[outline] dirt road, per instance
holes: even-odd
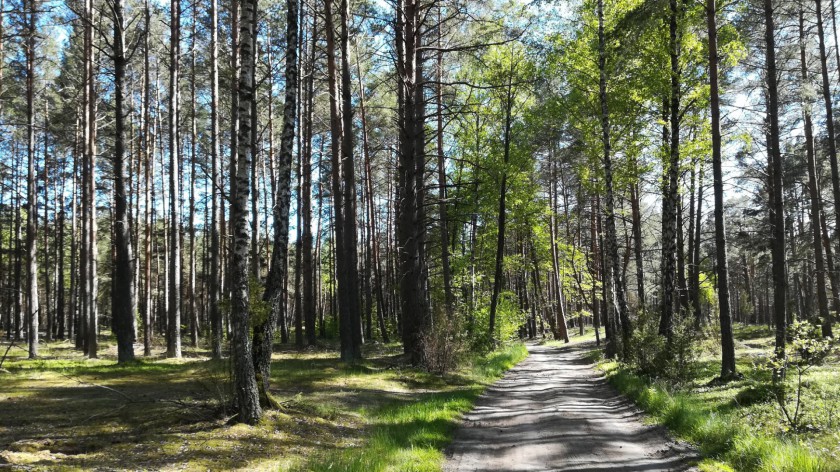
[[[446,471],[689,471],[697,458],[691,449],[670,439],[663,428],[643,424],[643,415],[632,403],[617,393],[583,356],[585,349],[574,345],[560,348],[531,345],[530,356],[488,389],[464,420],[447,452]]]

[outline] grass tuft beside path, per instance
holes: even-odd
[[[840,470],[840,430],[837,423],[837,412],[840,407],[840,372],[836,359],[815,370],[807,378],[805,398],[806,414],[811,424],[807,431],[795,433],[788,431],[777,405],[766,387],[769,381],[767,370],[757,368],[772,352],[772,332],[755,327],[737,327],[736,342],[739,372],[745,377],[724,385],[717,385],[710,382],[718,372],[717,353],[712,349],[704,353],[696,364],[696,376],[691,383],[679,386],[637,375],[628,367],[615,362],[601,361],[599,366],[605,373],[610,383],[648,413],[654,422],[667,426],[676,436],[697,446],[705,459],[700,465],[701,471],[824,472]]]
[[[297,470],[306,471],[339,470],[348,472],[391,471],[440,471],[444,457],[443,449],[448,445],[461,414],[469,410],[487,385],[501,377],[503,373],[528,356],[523,344],[515,344],[485,356],[477,357],[453,377],[457,381],[445,388],[420,394],[411,402],[390,402],[371,409],[364,409],[362,416],[367,418],[369,439],[359,447],[328,451],[301,465]]]

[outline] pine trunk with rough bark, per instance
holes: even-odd
[[[773,320],[775,324],[775,354],[778,359],[785,358],[787,298],[786,262],[785,253],[786,240],[784,216],[783,167],[780,144],[778,76],[776,63],[774,10],[772,0],[763,0],[763,5],[765,24],[765,62],[767,93],[767,119],[769,126],[767,133],[770,168],[770,195],[771,253],[774,297],[773,305]]]
[[[825,108],[826,126],[833,195],[836,221],[840,221],[840,170],[838,170],[836,140],[833,116],[833,108],[827,59],[822,8],[822,0],[815,0],[815,6],[819,47],[819,55],[821,67],[823,97]],[[823,337],[832,337],[832,318],[829,311],[822,314],[821,324]]]
[[[122,0],[114,0],[112,8],[114,24],[113,51],[114,73],[115,130],[113,163],[114,183],[114,235],[113,250],[116,256],[113,271],[113,284],[111,304],[113,327],[117,340],[118,363],[134,361],[136,295],[134,281],[134,260],[131,235],[131,222],[129,217],[126,187],[127,178],[125,160],[125,77],[127,61],[125,46],[125,24]]]
[[[678,0],[669,0],[669,31],[670,83],[670,91],[667,109],[669,116],[669,157],[663,182],[662,239],[662,308],[659,326],[659,334],[666,336],[670,341],[673,331],[673,323],[677,289],[676,278],[677,234],[678,228],[677,209],[679,194],[678,186],[680,158],[680,81],[678,20],[679,10]]]
[[[30,360],[38,357],[39,343],[39,320],[40,314],[39,305],[37,247],[37,179],[35,162],[36,158],[35,115],[35,76],[37,11],[39,7],[36,0],[29,0],[25,5],[27,19],[26,30],[26,44],[25,48],[26,66],[27,161],[28,165],[27,177],[26,232],[26,257],[27,273],[26,286],[27,308],[27,335]]]
[[[219,137],[219,77],[218,54],[218,0],[210,0],[210,9],[211,28],[210,35],[210,62],[211,74],[210,78],[211,98],[210,112],[211,140],[211,177],[212,181],[211,198],[210,256],[209,305],[209,315],[211,328],[210,339],[212,357],[219,360],[222,355],[222,340],[223,336],[222,315],[218,305],[221,298],[221,222],[222,216],[221,211],[224,201],[221,196],[222,180],[221,155]]]

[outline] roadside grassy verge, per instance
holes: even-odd
[[[301,465],[297,470],[316,471],[328,470],[355,471],[440,471],[444,459],[443,450],[449,443],[461,414],[471,409],[474,403],[486,386],[502,376],[504,372],[528,356],[523,344],[515,344],[484,356],[477,357],[458,373],[446,379],[448,386],[431,392],[420,393],[412,402],[393,401],[372,409],[362,409],[362,415],[368,423],[369,439],[358,447],[330,450]]]
[[[700,465],[702,471],[723,471],[824,472],[840,470],[840,432],[835,421],[830,419],[840,404],[840,398],[837,394],[838,367],[835,363],[827,365],[810,374],[807,383],[805,414],[809,415],[810,428],[796,433],[787,430],[778,407],[769,393],[767,372],[756,367],[772,348],[772,338],[765,332],[757,333],[753,327],[737,329],[737,355],[742,379],[722,385],[710,382],[717,371],[716,352],[703,354],[695,366],[696,376],[692,382],[679,386],[637,375],[630,367],[613,362],[601,361],[599,366],[613,386],[631,399],[657,423],[666,426],[678,437],[695,445],[705,459]]]

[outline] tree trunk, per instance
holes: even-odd
[[[114,249],[116,260],[113,269],[113,285],[111,305],[114,329],[117,339],[118,362],[122,363],[134,360],[135,322],[136,302],[134,280],[134,259],[131,238],[131,224],[128,213],[126,188],[125,143],[125,94],[124,85],[127,61],[125,49],[125,25],[122,0],[113,0],[114,27],[113,50],[114,72],[115,129],[113,167],[114,177]]]
[[[718,77],[717,29],[716,24],[716,0],[707,0],[707,20],[709,39],[709,62],[713,165],[715,237],[717,264],[717,282],[719,306],[719,318],[721,330],[721,346],[722,350],[721,379],[727,379],[735,377],[737,373],[736,367],[730,302],[729,283],[728,256],[726,237],[723,193],[724,195],[722,170],[720,116]],[[699,257],[695,257],[695,264],[699,264]]]
[[[252,354],[252,348],[250,336],[250,296],[248,259],[249,245],[249,226],[248,209],[250,185],[250,168],[252,164],[251,133],[256,131],[251,128],[251,100],[255,100],[255,66],[252,51],[256,44],[257,0],[242,0],[240,32],[242,62],[238,79],[238,113],[239,121],[237,143],[236,176],[231,189],[231,223],[233,227],[233,247],[230,260],[231,292],[231,339],[235,400],[238,411],[238,421],[254,425],[262,416],[257,379]]]
[[[167,335],[167,357],[174,358],[181,358],[181,335],[180,331],[181,319],[181,266],[180,207],[179,202],[181,178],[180,171],[179,145],[180,141],[179,125],[179,105],[180,37],[180,0],[171,0],[171,6],[169,84],[169,194],[169,222],[168,301],[167,314],[168,318]]]
[[[676,286],[675,282],[676,268],[676,248],[678,184],[680,159],[680,117],[679,113],[680,99],[680,76],[678,34],[678,17],[679,11],[678,0],[669,0],[670,9],[669,24],[670,87],[670,93],[668,102],[670,147],[669,158],[665,175],[662,218],[663,231],[662,236],[662,275],[663,279],[662,294],[662,310],[659,327],[659,334],[666,336],[670,341],[673,331],[673,321],[674,315]]]
[[[196,230],[195,225],[196,203],[196,183],[198,179],[196,175],[197,124],[196,114],[197,110],[196,93],[196,25],[198,21],[197,14],[197,6],[193,5],[192,10],[190,48],[191,53],[190,72],[190,170],[188,227],[189,235],[189,265],[187,282],[189,314],[190,345],[195,348],[198,344],[199,323],[196,299],[197,295],[196,282]]]
[[[305,151],[303,155],[301,187],[302,237],[301,250],[302,264],[303,314],[307,344],[316,345],[316,329],[315,286],[313,261],[312,208],[312,153],[314,98],[314,82],[316,55],[316,47],[318,40],[318,25],[317,16],[313,10],[312,19],[311,46],[307,65],[306,78],[306,107],[304,129],[304,141]]]
[[[833,117],[833,109],[827,62],[827,58],[824,34],[822,7],[822,0],[815,0],[816,17],[822,80],[822,90],[825,107],[827,136],[831,174],[832,188],[834,197],[836,221],[840,221],[840,173],[838,169],[836,141]],[[822,336],[827,337],[832,337],[832,317],[826,309],[826,313],[821,313]]]
[[[222,341],[223,337],[222,314],[218,307],[221,296],[221,243],[220,239],[223,199],[220,194],[222,187],[222,175],[219,136],[219,79],[218,56],[218,0],[210,0],[211,31],[210,36],[210,70],[211,105],[210,109],[211,143],[212,190],[211,197],[212,215],[210,233],[210,249],[209,314],[211,329],[211,354],[214,359],[220,359],[222,355]]]
[[[26,95],[27,133],[27,155],[28,169],[27,173],[26,236],[26,251],[27,273],[26,285],[27,303],[27,332],[29,355],[30,360],[38,357],[39,327],[39,320],[38,269],[36,243],[37,239],[37,180],[35,164],[36,141],[35,134],[35,71],[37,14],[38,6],[36,0],[28,0],[28,20],[25,52],[26,56]]]
[[[623,275],[620,267],[616,232],[610,132],[610,123],[607,99],[605,61],[606,60],[604,22],[603,0],[598,0],[599,36],[599,97],[601,112],[601,125],[603,149],[603,161],[606,191],[605,212],[606,236],[606,250],[611,272],[605,272],[605,278],[612,276],[612,283],[615,296],[616,310],[621,327],[622,341],[622,357],[628,360],[630,356],[630,337],[632,333],[632,329],[626,303],[626,296]]]
[[[763,0],[765,24],[767,103],[767,116],[769,125],[767,146],[770,156],[771,168],[770,192],[771,196],[770,206],[771,238],[772,248],[771,252],[774,296],[775,348],[775,355],[780,360],[785,357],[787,292],[785,247],[783,175],[783,167],[780,147],[778,107],[778,82],[775,52],[775,31],[772,0]]]
[[[356,187],[354,156],[353,112],[351,94],[352,89],[349,60],[349,19],[350,15],[349,0],[341,0],[341,52],[342,66],[341,83],[343,130],[343,139],[341,149],[343,185],[343,200],[344,208],[343,223],[345,227],[343,233],[345,240],[343,248],[344,257],[346,298],[342,304],[344,311],[339,313],[344,325],[349,332],[348,338],[350,342],[346,349],[342,349],[342,359],[349,361],[361,359],[361,313],[358,289],[359,285],[358,265]]]
[[[506,87],[505,108],[505,121],[503,139],[503,165],[502,176],[499,193],[499,201],[497,221],[497,244],[496,248],[494,280],[491,298],[488,339],[495,345],[495,325],[498,300],[501,289],[503,274],[502,270],[503,266],[505,239],[507,186],[507,169],[510,157],[511,125],[512,120],[513,94],[512,85],[514,68],[512,61]]]
[[[420,363],[423,359],[422,335],[432,323],[425,293],[423,247],[425,243],[425,195],[423,181],[425,166],[425,113],[422,68],[423,52],[421,48],[420,7],[416,0],[397,0],[395,38],[397,54],[399,146],[398,151],[398,185],[399,193],[396,221],[398,270],[393,274],[399,280],[399,301],[401,309],[396,312],[402,333],[404,351],[413,363]]]
[[[286,83],[283,121],[274,212],[274,239],[271,264],[266,282],[264,300],[269,303],[269,315],[254,326],[254,360],[261,405],[266,406],[276,406],[269,395],[271,355],[274,337],[274,330],[279,318],[286,318],[283,301],[284,290],[282,284],[288,277],[287,269],[288,263],[289,219],[291,192],[291,175],[292,155],[294,144],[298,86],[298,0],[287,0],[285,79]]]

